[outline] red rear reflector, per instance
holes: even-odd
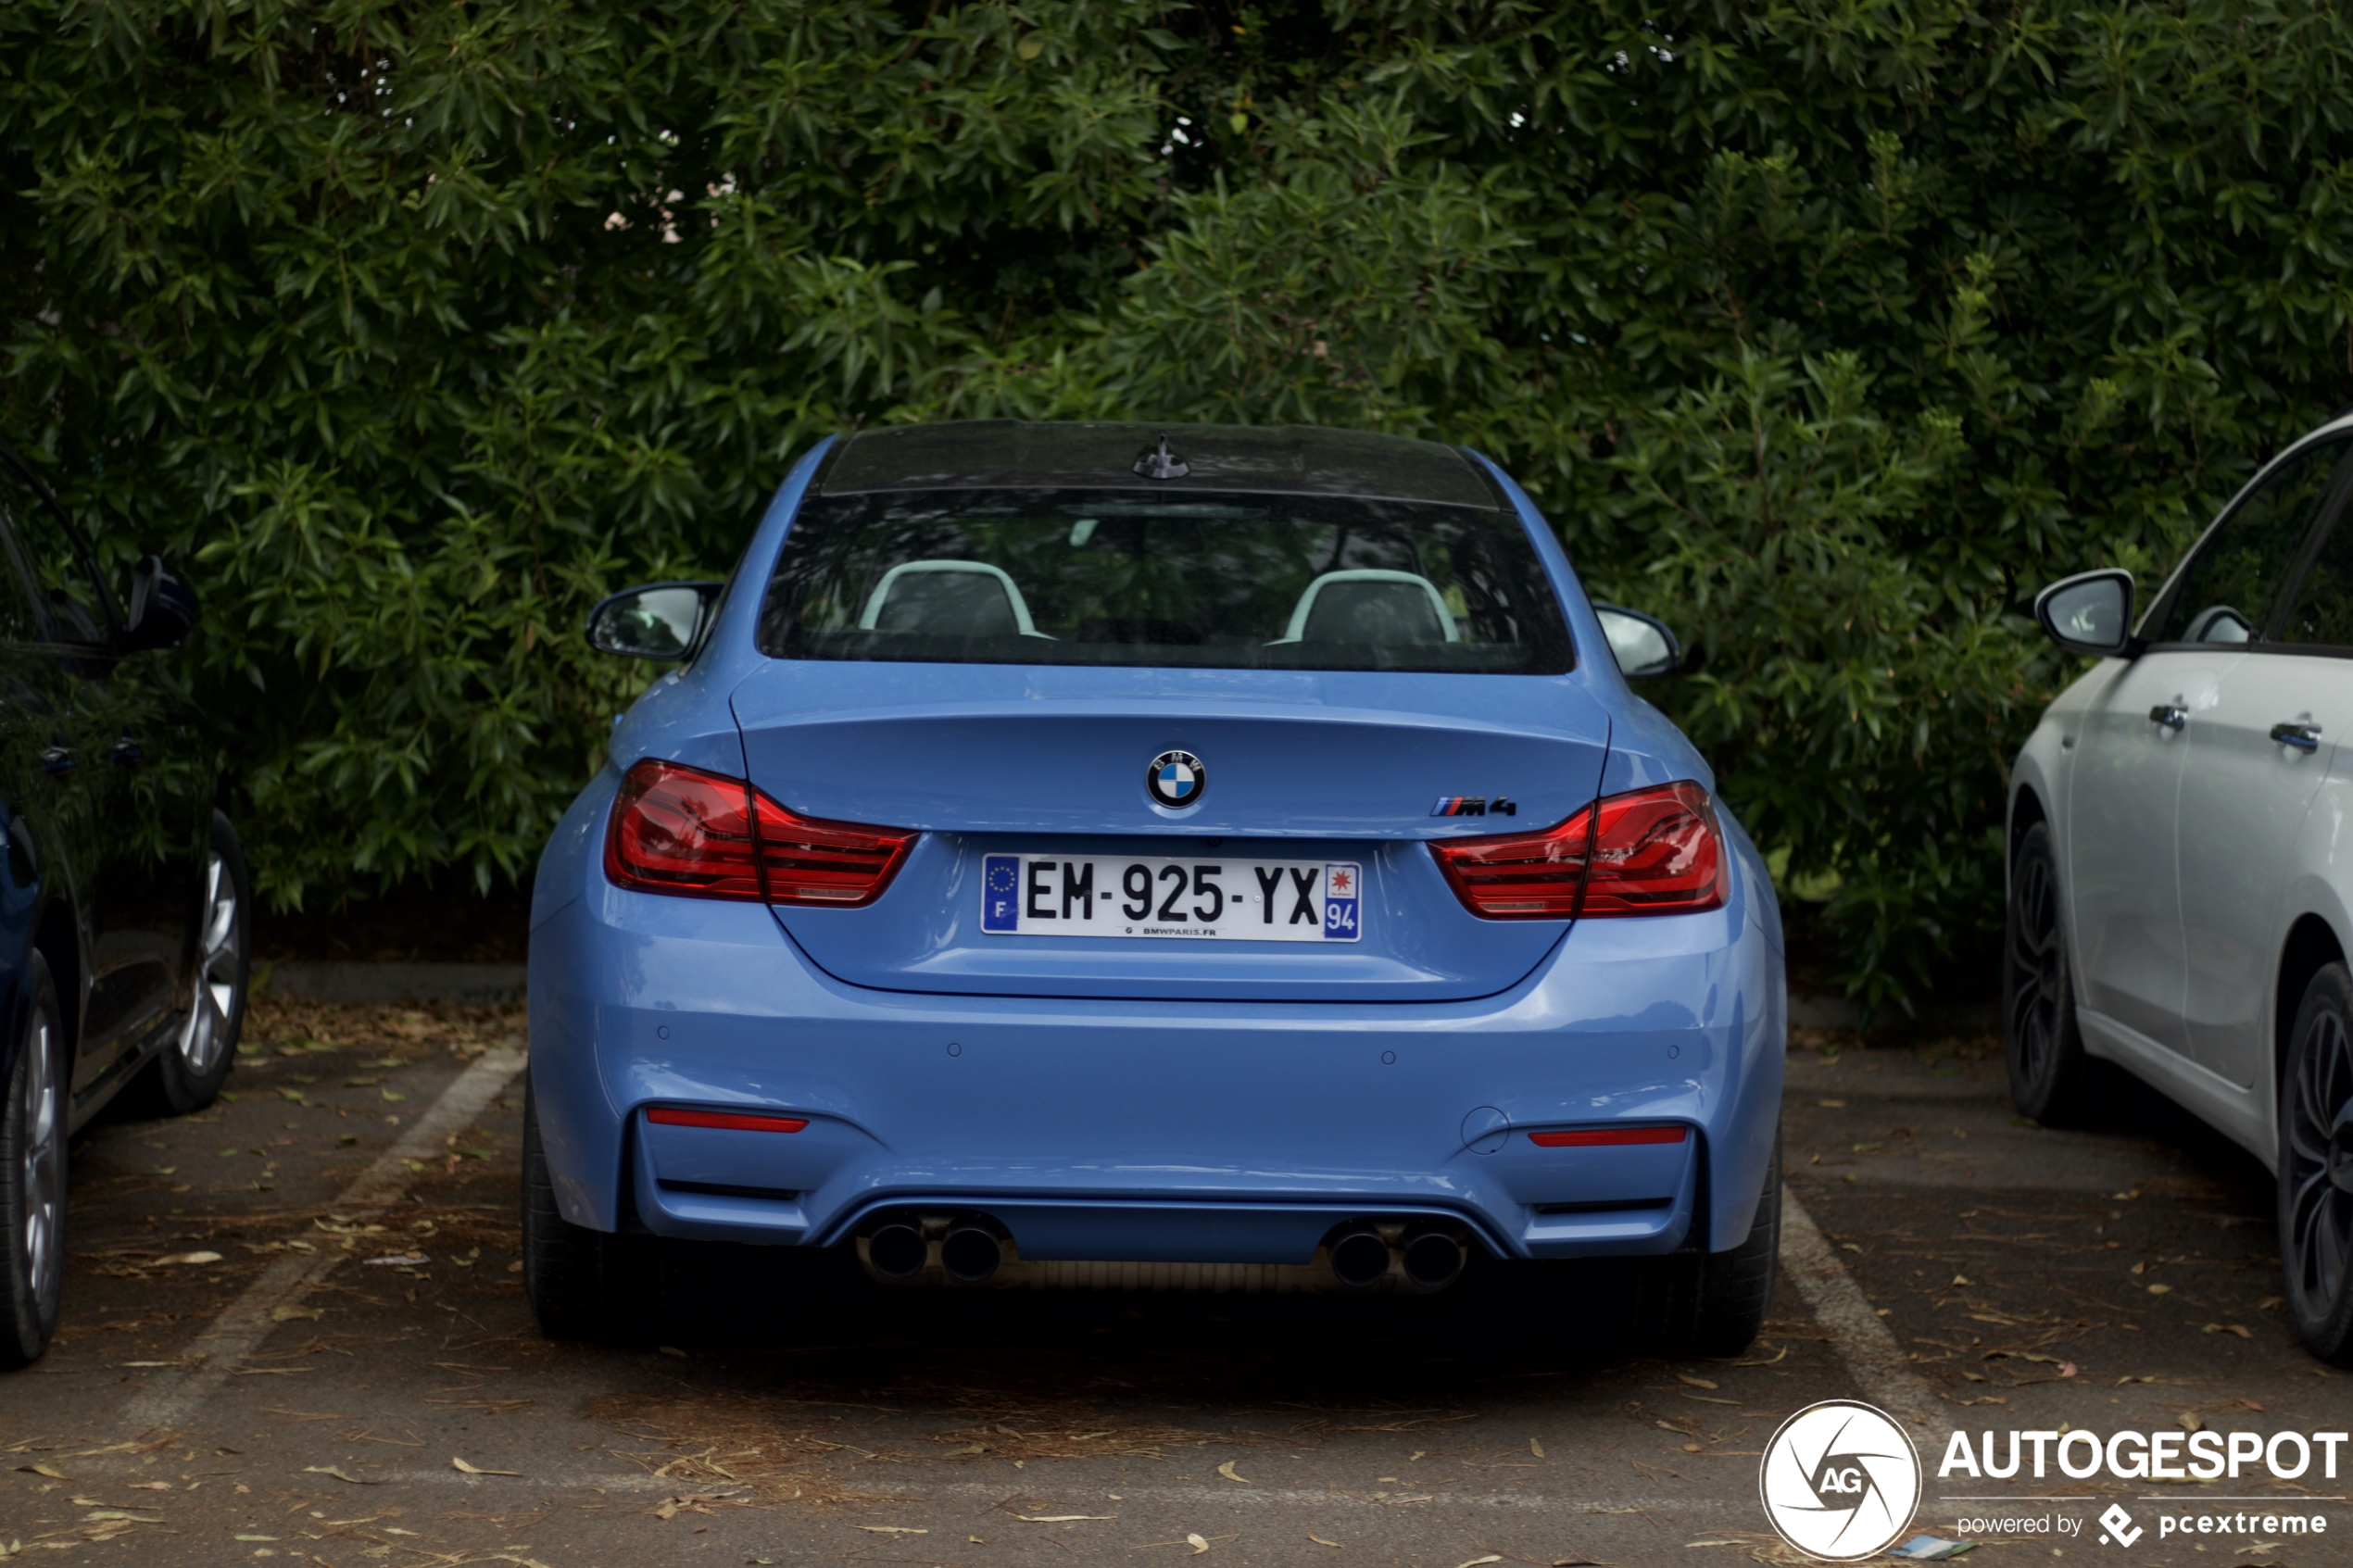
[[[654,1107],[647,1111],[648,1121],[658,1124],[788,1134],[800,1132],[809,1124],[807,1119],[770,1115],[690,1110]]]
[[[1686,1141],[1688,1129],[1681,1125],[1598,1129],[1531,1133],[1528,1135],[1536,1146],[1547,1148],[1678,1144]]]
[[[1554,919],[1698,912],[1720,907],[1724,899],[1721,838],[1709,796],[1698,784],[1687,781],[1614,796],[1596,801],[1555,827],[1535,834],[1432,841],[1429,849],[1458,897],[1474,914],[1491,919]]]
[[[686,897],[859,907],[874,902],[887,888],[918,834],[802,818],[740,780],[647,758],[631,767],[613,803],[605,847],[606,874],[618,886]]]

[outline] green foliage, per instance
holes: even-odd
[[[2353,396],[2353,18],[2317,3],[2095,0],[2071,8],[1937,0],[1293,1],[1264,6],[744,0],[582,8],[518,0],[435,7],[382,0],[23,0],[0,18],[0,436],[29,451],[114,552],[173,551],[208,596],[200,689],[240,740],[257,867],[281,901],[457,862],[484,880],[522,872],[642,674],[587,654],[576,634],[586,604],[631,580],[723,571],[794,453],[856,422],[992,415],[1313,420],[1467,441],[1529,482],[1598,595],[1663,615],[1706,660],[1660,698],[1716,761],[1727,799],[1831,922],[1857,990],[1893,996],[1995,917],[2005,763],[2063,671],[2019,619],[2043,580],[2114,560],[2153,581],[2266,451]]]

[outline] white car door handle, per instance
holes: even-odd
[[[2270,737],[2273,742],[2307,753],[2316,751],[2320,745],[2320,725],[2307,721],[2276,723],[2270,731]]]
[[[2158,705],[2149,709],[2148,717],[2150,723],[2179,731],[2185,727],[2188,717],[2187,709],[2178,705]]]

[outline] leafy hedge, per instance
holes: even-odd
[[[586,655],[576,635],[585,605],[628,580],[723,570],[793,454],[856,422],[1006,414],[1321,421],[1461,439],[1498,457],[1535,489],[1597,593],[1666,616],[1706,660],[1661,698],[1703,746],[1792,894],[1820,899],[1856,988],[1888,995],[1996,915],[2003,769],[2061,671],[2017,618],[2043,579],[2108,560],[2154,575],[2264,453],[2353,393],[2353,18],[2325,4],[1592,0],[1329,0],[1323,5],[683,0],[623,6],[366,0],[22,0],[0,12],[0,436],[29,450],[121,554],[160,544],[188,561],[208,601],[205,690],[243,740],[257,865],[281,902],[461,864],[484,881],[523,873],[639,673]]]

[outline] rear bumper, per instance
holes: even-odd
[[[971,1210],[994,1216],[1027,1259],[1302,1263],[1335,1223],[1369,1215],[1458,1221],[1501,1257],[1562,1257],[1730,1248],[1747,1235],[1777,1124],[1786,1022],[1780,956],[1745,906],[1762,880],[1743,845],[1734,899],[1708,915],[1585,922],[1518,986],[1478,1001],[1428,1004],[1180,1003],[916,995],[845,985],[806,960],[765,909],[619,891],[561,830],[543,873],[531,951],[532,1074],[543,1136],[565,1217],[605,1231],[635,1223],[664,1236],[832,1246],[884,1209]],[[808,1123],[794,1134],[652,1124],[644,1112],[655,1106],[786,1112]],[[1620,1124],[1678,1124],[1689,1134],[1676,1144],[1540,1148],[1529,1131]]]

